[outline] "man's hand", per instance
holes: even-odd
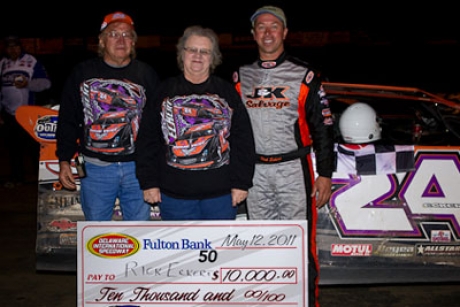
[[[312,192],[311,196],[312,198],[316,197],[316,208],[320,208],[326,204],[329,200],[332,192],[332,182],[331,178],[324,177],[320,176],[318,176],[315,181]]]
[[[151,188],[143,191],[144,201],[148,203],[149,204],[153,205],[153,204],[161,202],[161,196],[160,189],[158,188]]]
[[[60,168],[59,173],[59,180],[63,186],[67,189],[72,190],[76,190],[76,182],[71,169],[70,162],[66,161],[60,161],[59,164]]]
[[[236,189],[231,189],[232,205],[234,207],[238,206],[241,203],[247,198],[248,192],[244,190]]]

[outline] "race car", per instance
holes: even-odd
[[[437,95],[415,88],[363,84],[325,83],[324,87],[336,127],[335,153],[336,167],[332,177],[332,194],[328,203],[317,212],[317,242],[321,271],[322,284],[397,283],[432,281],[458,281],[460,246],[460,191],[458,187],[460,183],[460,104]],[[364,140],[361,130],[353,129],[360,135],[351,135],[347,125],[358,127],[357,123],[365,123],[374,137],[375,126],[382,127],[378,139],[366,138],[372,142],[351,142],[346,140]],[[358,104],[371,106],[376,112],[358,112],[358,117],[349,117],[349,110],[355,110]]]
[[[357,102],[365,103],[371,106],[377,113],[380,126],[382,127],[382,142],[390,144],[445,145],[460,145],[460,104],[417,88],[363,84],[355,84],[327,82],[324,86],[334,118],[335,124],[339,122],[341,114],[350,105]],[[342,142],[340,131],[336,125],[336,142]]]

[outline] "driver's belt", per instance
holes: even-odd
[[[307,155],[311,152],[311,148],[312,147],[308,146],[302,148],[298,150],[287,153],[272,155],[266,155],[256,154],[257,158],[256,163],[262,163],[266,164],[277,163],[288,161],[296,159],[303,157]]]

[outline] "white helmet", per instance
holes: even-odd
[[[362,143],[368,143],[381,139],[381,128],[378,122],[375,110],[366,103],[358,102],[347,107],[340,117],[339,123],[339,127],[343,140],[347,143],[357,144]]]

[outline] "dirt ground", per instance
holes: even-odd
[[[8,162],[0,133],[0,167],[0,216],[2,217],[0,242],[2,249],[0,256],[0,298],[1,306],[36,307],[66,307],[77,306],[77,278],[76,273],[45,272],[36,270],[35,247],[37,224],[37,198],[38,188],[37,181],[38,175],[36,169],[29,169],[27,176],[28,182],[19,187],[9,189],[4,187]],[[411,307],[437,306],[444,307],[455,307],[460,306],[460,283],[452,284],[444,284],[422,283],[424,284],[384,285],[330,285],[320,286],[320,303],[322,307]]]

